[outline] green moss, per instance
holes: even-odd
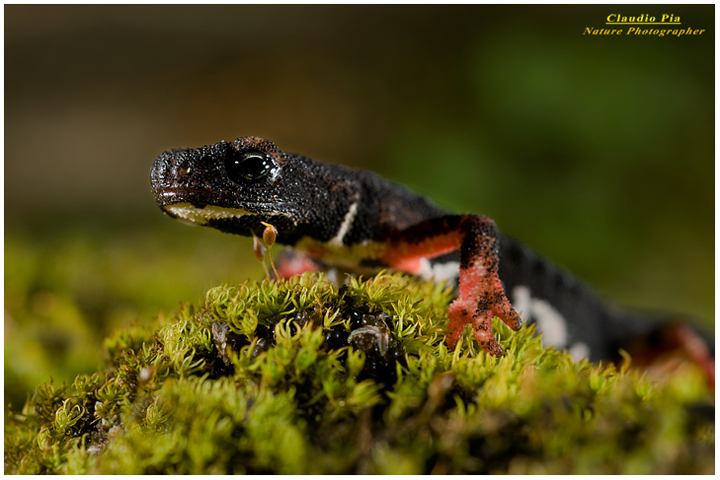
[[[201,306],[185,305],[170,316],[161,315],[152,324],[120,330],[105,341],[105,368],[95,374],[78,376],[72,385],[43,384],[20,412],[8,411],[5,435],[5,473],[139,474],[160,473],[305,473],[417,474],[422,473],[714,473],[714,427],[712,399],[698,370],[688,365],[661,381],[652,382],[636,370],[574,361],[565,353],[543,348],[531,327],[515,333],[500,325],[498,331],[507,355],[496,359],[479,350],[467,331],[457,349],[449,352],[443,340],[450,291],[400,275],[381,275],[337,289],[321,275],[307,274],[289,280],[209,289]]]

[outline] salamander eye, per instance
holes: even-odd
[[[229,157],[226,162],[227,173],[231,180],[238,182],[247,181],[257,181],[273,173],[277,170],[278,166],[277,162],[269,154],[259,151],[249,151],[237,156]]]

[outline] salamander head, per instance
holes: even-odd
[[[156,202],[167,214],[187,223],[210,226],[226,232],[249,235],[253,232],[260,235],[264,228],[260,222],[270,223],[289,233],[306,214],[298,184],[308,175],[304,157],[285,154],[272,142],[256,137],[245,137],[231,142],[222,142],[196,149],[177,149],[164,152],[155,160],[151,173],[151,183]]]

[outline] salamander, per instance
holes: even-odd
[[[151,170],[151,183],[156,202],[165,213],[186,223],[210,227],[232,234],[261,237],[270,224],[277,230],[277,241],[302,252],[291,267],[279,268],[287,275],[304,270],[336,267],[349,272],[370,273],[387,268],[425,277],[455,282],[458,297],[450,304],[447,343],[453,349],[469,324],[481,348],[493,356],[505,353],[492,332],[492,319],[496,317],[517,331],[524,321],[536,323],[544,344],[567,350],[577,359],[586,357],[592,361],[617,358],[622,348],[639,359],[652,359],[666,351],[680,352],[702,366],[714,382],[714,344],[688,322],[669,322],[653,316],[615,307],[602,300],[588,287],[523,244],[498,231],[494,221],[482,215],[450,213],[403,186],[366,171],[318,162],[304,156],[283,151],[270,141],[252,136],[197,148],[168,150],[159,155]]]

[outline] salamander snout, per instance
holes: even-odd
[[[207,197],[217,190],[215,170],[217,165],[216,158],[225,156],[225,152],[215,150],[222,150],[222,147],[211,146],[197,149],[183,149],[169,150],[160,154],[153,164],[151,171],[151,187],[157,203],[160,207],[176,203],[197,200],[207,203]]]

